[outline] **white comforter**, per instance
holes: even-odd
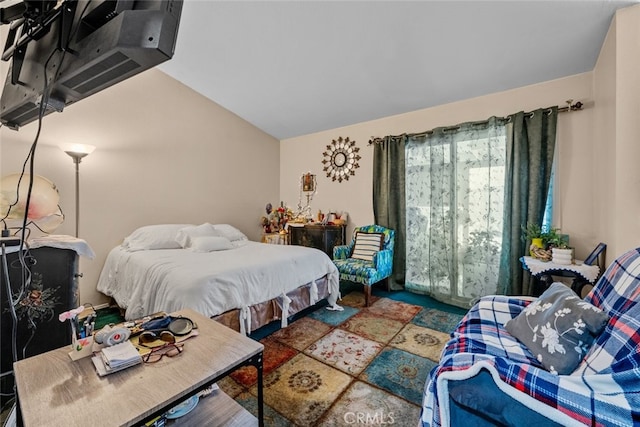
[[[172,312],[184,308],[191,308],[209,317],[221,314],[232,309],[240,309],[278,297],[300,286],[314,281],[327,275],[330,295],[329,303],[335,307],[339,292],[339,273],[331,260],[323,251],[300,246],[272,245],[248,241],[244,246],[226,250],[203,253],[194,252],[187,249],[169,249],[129,252],[118,246],[110,252],[101,273],[97,287],[98,291],[114,298],[121,307],[126,308],[125,318],[130,319],[139,318],[158,311]]]

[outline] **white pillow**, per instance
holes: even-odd
[[[231,242],[234,247],[237,248],[247,245],[249,241],[247,240],[237,240],[232,242]]]
[[[220,236],[198,236],[190,239],[190,244],[189,249],[195,252],[208,252],[215,251],[226,250],[234,248],[233,244],[226,237]]]
[[[160,224],[155,225],[144,226],[137,229],[125,238],[121,246],[131,252],[143,250],[166,249],[177,249],[182,248],[175,239],[179,230],[191,224]]]
[[[215,224],[213,227],[222,235],[228,239],[232,242],[240,240],[248,240],[248,237],[236,228],[228,224]]]
[[[211,236],[221,236],[222,234],[216,230],[214,228],[211,224],[205,223],[197,226],[191,226],[185,227],[179,230],[177,234],[176,239],[177,243],[183,248],[187,248],[191,245],[190,241],[194,238],[198,237]]]

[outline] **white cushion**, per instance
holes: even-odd
[[[144,226],[137,229],[125,238],[121,246],[130,252],[144,250],[167,249],[178,249],[182,246],[176,241],[176,237],[179,230],[191,224],[158,224],[154,225]]]
[[[226,237],[220,236],[198,236],[190,239],[190,243],[189,249],[195,252],[207,252],[225,250],[234,248],[233,244]]]
[[[383,238],[383,234],[379,233],[372,233],[356,232],[355,242],[351,258],[359,259],[371,262],[373,261],[373,255],[380,250]]]
[[[196,237],[213,236],[221,236],[222,234],[217,231],[210,223],[205,223],[197,226],[191,226],[185,227],[179,230],[176,237],[176,241],[179,243],[182,248],[188,248],[191,244],[191,240]]]
[[[248,237],[238,229],[228,224],[215,224],[213,227],[223,236],[229,239],[231,242],[243,240],[248,240]]]

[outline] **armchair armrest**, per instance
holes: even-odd
[[[350,256],[351,252],[351,245],[337,245],[339,246],[334,246],[333,251],[333,259],[346,259]]]
[[[373,262],[374,268],[384,275],[390,275],[392,271],[393,261],[393,251],[389,249],[377,251],[373,256]]]

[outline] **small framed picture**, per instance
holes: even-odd
[[[606,244],[604,243],[599,243],[593,251],[589,255],[584,261],[585,266],[586,265],[592,265],[593,263],[597,258],[606,248]]]
[[[303,181],[303,191],[306,192],[311,192],[315,191],[315,175],[314,175],[310,173],[306,173],[308,174],[304,174],[302,179]]]

